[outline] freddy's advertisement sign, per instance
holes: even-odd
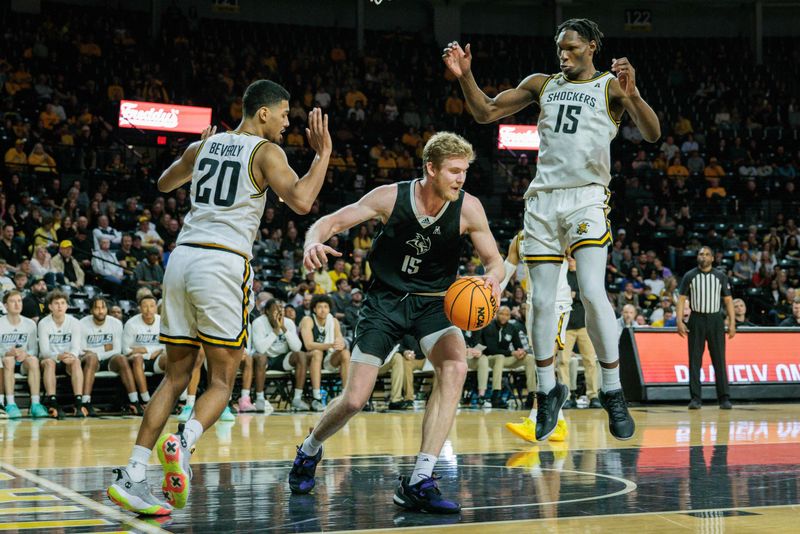
[[[539,150],[540,139],[536,125],[500,124],[498,131],[498,149],[525,150]]]
[[[204,128],[210,124],[212,112],[211,108],[137,101],[121,100],[118,124],[120,128],[134,128],[144,130],[153,130],[165,132],[178,132],[200,134]]]

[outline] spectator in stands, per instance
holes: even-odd
[[[133,272],[139,263],[146,258],[146,254],[144,250],[140,248],[137,249],[133,248],[133,237],[129,234],[123,234],[120,247],[116,252],[116,258],[120,266]],[[141,244],[141,240],[139,237],[139,241]]]
[[[7,312],[6,316],[0,318],[0,354],[2,358],[3,383],[5,391],[5,413],[9,419],[17,419],[21,417],[21,412],[15,401],[15,371],[19,371],[27,380],[31,398],[29,414],[32,418],[48,417],[48,412],[41,403],[40,394],[40,373],[39,362],[37,358],[38,352],[37,325],[31,320],[21,315],[23,304],[22,295],[17,291],[9,291],[3,295],[3,304]],[[4,412],[0,405],[0,413]]]
[[[706,198],[712,201],[717,201],[723,199],[727,196],[727,192],[724,186],[720,185],[720,179],[717,177],[709,177],[708,180],[709,184],[705,191]]]
[[[45,151],[42,143],[36,143],[32,151],[27,158],[28,165],[33,167],[33,171],[39,173],[56,173],[56,162],[51,155],[46,152]]]
[[[691,174],[700,174],[704,172],[705,166],[705,161],[696,149],[690,153],[687,162],[687,167]]]
[[[779,326],[784,327],[800,328],[800,297],[795,297],[792,303],[791,310],[792,314],[781,322]]]
[[[290,405],[294,410],[307,411],[310,407],[302,398],[310,357],[308,353],[302,351],[302,342],[298,336],[294,322],[285,317],[283,303],[273,298],[266,302],[263,314],[252,322],[252,333],[254,376],[256,392],[256,411],[263,411],[266,406],[264,394],[266,371],[294,372],[294,395]]]
[[[14,239],[14,226],[10,224],[4,224],[2,234],[2,239],[0,239],[0,258],[5,259],[9,270],[14,271],[18,267],[22,260],[23,256],[22,252]]]
[[[33,248],[40,246],[51,247],[55,243],[57,243],[57,233],[53,226],[54,221],[51,216],[42,217],[41,226],[36,229],[33,235]]]
[[[450,116],[457,117],[461,116],[464,112],[464,101],[460,97],[457,91],[453,90],[450,95],[446,100],[444,110],[446,114]]]
[[[482,343],[483,339],[483,331],[462,331],[465,341],[467,347],[466,352],[468,370],[477,370],[477,406],[484,408],[492,408],[492,397],[487,394],[490,363],[488,356],[484,352],[487,347]],[[406,368],[411,367],[412,374],[415,367],[411,362],[413,358],[407,358],[408,362]],[[499,403],[502,404],[502,397]],[[424,355],[422,363],[424,364]]]
[[[100,215],[97,220],[98,226],[92,231],[93,239],[93,249],[100,249],[100,239],[104,237],[108,238],[111,245],[117,248],[121,242],[122,234],[120,231],[115,229],[110,226],[108,217],[105,215]]]
[[[694,135],[690,132],[686,137],[684,141],[681,145],[681,153],[687,155],[699,151],[699,146],[698,142],[694,139]]]
[[[712,178],[716,178],[720,179],[726,175],[725,171],[718,161],[717,157],[713,156],[709,160],[708,165],[704,169],[704,175],[707,180],[711,180]]]
[[[106,281],[116,285],[122,285],[124,277],[124,272],[116,256],[110,249],[110,239],[103,236],[100,240],[100,246],[99,250],[95,251],[92,261],[92,268],[95,274],[101,277]]]
[[[37,335],[39,343],[39,355],[46,398],[44,404],[52,417],[62,418],[63,413],[56,399],[56,375],[66,372],[71,378],[72,389],[74,396],[74,415],[81,417],[89,416],[82,404],[83,374],[80,358],[80,325],[78,320],[66,313],[68,305],[67,295],[57,289],[48,294],[47,302],[50,313],[39,321]]]
[[[166,363],[166,354],[164,345],[159,342],[160,324],[160,317],[157,313],[157,304],[156,299],[151,293],[144,293],[138,300],[139,314],[133,316],[124,324],[122,340],[122,353],[128,360],[138,392],[141,408],[144,408],[150,399],[145,372],[164,374]]]
[[[535,360],[532,354],[528,354],[526,350],[527,341],[524,333],[517,325],[510,323],[511,311],[507,306],[500,306],[494,320],[482,330],[482,341],[486,346],[485,352],[492,367],[492,395],[491,400],[493,408],[507,408],[507,402],[502,399],[502,375],[504,369],[515,369],[521,367],[525,369],[527,391],[529,396],[535,395],[536,388]]]
[[[160,263],[160,255],[158,249],[152,248],[147,251],[147,258],[142,262],[138,264],[134,271],[133,276],[139,288],[147,288],[151,290],[154,295],[160,295],[164,274],[164,270]]]
[[[26,139],[16,139],[14,147],[8,149],[5,154],[5,163],[6,167],[9,172],[15,172],[24,171],[28,162],[28,158],[25,152],[25,147]]]
[[[350,352],[345,343],[339,322],[331,313],[331,299],[325,295],[317,295],[312,300],[311,305],[312,315],[304,318],[300,321],[299,329],[305,352],[309,352],[311,356],[309,367],[312,386],[312,400],[311,407],[313,411],[324,411],[321,395],[321,375],[322,369],[331,372],[339,371],[342,382],[342,388],[346,387],[350,360]]]
[[[627,281],[624,284],[624,289],[617,296],[617,309],[621,309],[628,304],[632,305],[635,309],[639,309],[639,295],[634,290],[633,282]]]
[[[124,317],[122,308],[118,305],[115,304],[110,307],[109,312],[109,316],[113,317],[119,320],[119,321],[123,321]],[[137,395],[137,400],[138,398],[138,393]]]
[[[747,311],[746,305],[743,299],[737,298],[733,300],[735,320],[735,325],[737,330],[742,326],[752,327],[756,326],[754,323],[750,322],[746,315]]]
[[[622,130],[622,135],[625,140],[634,145],[639,145],[643,140],[641,133],[638,128],[635,124],[632,119],[629,118]]]
[[[664,158],[668,161],[672,160],[674,157],[680,153],[680,149],[674,142],[674,136],[668,135],[665,140],[661,145],[659,149],[660,153],[664,155]]]
[[[755,271],[755,264],[750,253],[746,251],[739,254],[738,258],[735,262],[733,266],[732,274],[734,278],[747,282],[749,284]],[[746,245],[746,242],[742,243]]]
[[[367,225],[363,224],[359,226],[356,237],[353,240],[353,245],[354,251],[359,250],[365,252],[369,251],[372,245],[373,239],[369,232]]]
[[[36,322],[46,314],[46,300],[48,288],[43,277],[39,276],[34,276],[31,281],[29,294],[23,298],[23,302],[22,315]]]
[[[670,178],[674,178],[681,177],[688,178],[689,174],[689,169],[683,165],[681,160],[680,153],[670,160],[670,163],[666,173]]]
[[[638,313],[637,309],[634,305],[630,304],[625,304],[622,309],[621,316],[617,319],[618,329],[621,336],[624,328],[634,328],[636,325],[636,317]]]
[[[311,316],[313,312],[311,306],[312,301],[314,296],[312,292],[308,291],[303,293],[302,300],[301,304],[295,308],[296,312],[295,322],[298,327],[303,318]]]
[[[71,241],[64,241],[59,244],[59,252],[51,261],[52,270],[56,273],[57,279],[59,273],[63,275],[65,283],[77,289],[83,288],[85,281],[85,275],[83,270],[78,262],[72,255],[73,249],[73,245]]]
[[[328,270],[328,275],[330,278],[330,286],[326,288],[326,292],[330,293],[335,290],[337,282],[342,279],[347,279],[347,274],[345,271],[345,263],[344,259],[340,258],[336,258],[334,262],[333,267],[329,272]],[[333,247],[333,244],[330,245]]]
[[[339,278],[336,282],[336,291],[330,294],[333,305],[332,311],[337,319],[341,321],[345,320],[345,313],[348,306],[349,305],[351,288],[347,278]]]
[[[139,227],[136,233],[142,240],[142,246],[145,248],[156,248],[161,253],[163,250],[164,241],[153,226],[148,216],[143,215],[139,219]]]
[[[650,323],[652,326],[656,326],[655,322],[663,322],[664,318],[665,311],[673,311],[673,302],[671,296],[663,296],[660,300],[660,306],[652,311],[650,315]]]

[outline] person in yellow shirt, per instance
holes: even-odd
[[[706,190],[705,194],[708,199],[713,199],[716,197],[721,198],[725,198],[727,194],[725,188],[720,185],[720,177],[710,177],[709,180],[709,186]]]
[[[704,170],[704,175],[706,179],[710,181],[714,178],[721,178],[725,176],[725,171],[718,161],[716,157],[711,157],[708,164]]]
[[[673,128],[674,133],[678,136],[685,136],[686,134],[693,133],[693,127],[689,119],[679,114]]]
[[[667,176],[671,178],[682,177],[688,178],[689,174],[688,168],[682,164],[681,157],[678,155],[673,158],[666,172]]]
[[[415,148],[420,141],[422,140],[415,127],[410,127],[408,131],[404,133],[401,139],[401,142],[408,147]]]
[[[291,131],[287,136],[286,141],[287,146],[302,148],[305,144],[305,140],[298,127],[294,126]]]
[[[41,112],[39,117],[43,128],[47,130],[52,130],[60,121],[59,117],[55,112],[52,104],[47,104],[45,109]]]
[[[34,172],[51,172],[56,173],[56,162],[50,155],[45,152],[42,143],[36,143],[32,152],[28,157],[28,164],[34,167]]]
[[[336,150],[332,150],[332,152],[329,161],[329,167],[337,170],[341,172],[346,169],[346,161]]]
[[[57,242],[57,230],[54,226],[54,221],[53,217],[48,216],[42,218],[42,225],[34,231],[32,250],[36,250],[40,246],[49,247]]]
[[[447,99],[445,105],[445,112],[449,115],[462,115],[464,111],[464,101],[459,97],[457,92],[454,89],[451,94]]]
[[[396,160],[397,167],[407,169],[414,168],[414,162],[412,157],[408,150],[404,150],[402,155],[398,156]]]
[[[8,170],[13,171],[17,171],[24,170],[25,166],[28,162],[28,158],[24,150],[24,146],[26,141],[25,139],[17,139],[14,147],[8,149],[5,155],[5,163]]]
[[[355,108],[356,102],[361,101],[364,108],[367,106],[368,100],[365,94],[357,88],[353,87],[346,94],[345,99],[345,103],[347,108]]]
[[[334,263],[333,268],[334,269],[327,271],[331,281],[331,289],[328,291],[329,293],[335,290],[336,284],[340,279],[347,279],[348,275],[345,269],[345,261],[341,258],[337,258]]]
[[[378,160],[377,164],[379,169],[392,169],[397,168],[397,162],[395,158],[387,150],[383,150]]]
[[[116,102],[121,100],[125,98],[124,90],[120,82],[119,78],[115,77],[112,82],[107,89],[107,96],[109,101]]]
[[[355,250],[369,251],[372,245],[373,239],[369,232],[367,225],[363,224],[359,226],[359,227],[357,236],[353,239],[353,246]]]

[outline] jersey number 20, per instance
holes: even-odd
[[[236,161],[227,160],[220,163],[217,159],[205,158],[199,162],[198,171],[202,173],[207,169],[209,170],[197,181],[195,203],[212,204],[223,207],[229,207],[234,204],[242,164]],[[213,178],[217,179],[215,187],[205,184]],[[227,180],[227,191],[222,192]],[[212,187],[214,190],[212,203]]]
[[[571,106],[560,105],[559,107],[555,129],[555,133],[559,133],[559,131],[568,134],[573,134],[577,131],[578,117],[581,111],[581,106]],[[566,107],[566,114],[564,113]],[[563,128],[562,125],[562,120],[563,122]]]

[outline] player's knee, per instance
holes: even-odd
[[[310,351],[310,360],[312,364],[321,364],[323,359],[323,355],[322,351],[316,350],[312,350],[314,351]]]
[[[438,373],[442,379],[452,381],[458,381],[463,382],[466,377],[468,369],[467,363],[465,361],[447,360],[440,364],[437,368]]]
[[[350,392],[350,393],[343,396],[342,400],[343,406],[347,411],[349,413],[356,413],[362,410],[362,409],[368,400],[369,395],[361,395]]]
[[[14,359],[15,361],[14,357],[8,356],[4,356],[2,360],[4,369],[13,369],[15,364]]]
[[[139,365],[143,365],[144,360],[142,355],[141,353],[137,353],[130,356],[130,360],[132,364]]]
[[[55,360],[49,358],[41,360],[41,364],[42,368],[46,371],[54,371],[56,366],[56,364]]]

